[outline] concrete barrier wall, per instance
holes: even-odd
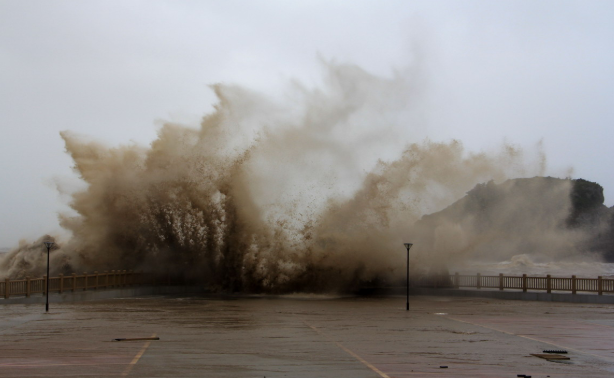
[[[516,291],[480,290],[449,289],[416,288],[410,291],[410,295],[430,295],[460,297],[474,297],[498,299],[533,301],[563,302],[574,303],[610,304],[614,304],[614,295],[581,294],[559,293],[528,292]]]
[[[472,297],[511,300],[539,301],[600,304],[614,304],[614,295],[554,293],[491,290],[485,289],[478,290],[441,288],[410,288],[410,296],[422,295],[427,296]],[[209,292],[203,287],[199,286],[144,286],[101,290],[93,290],[50,294],[49,303],[75,302],[144,296],[201,293]],[[363,296],[406,296],[406,289],[402,287],[394,287],[392,288],[378,288],[362,289],[355,294]],[[30,297],[12,297],[8,299],[0,299],[0,304],[45,304],[45,295],[34,295]]]
[[[77,302],[117,298],[162,295],[197,293],[202,293],[207,291],[202,287],[198,286],[143,286],[139,287],[131,287],[111,289],[94,290],[58,293],[50,293],[49,298],[49,303]],[[44,304],[46,300],[45,295],[37,294],[29,297],[13,297],[6,299],[0,299],[0,305],[5,304]]]
[[[581,294],[561,293],[550,293],[538,292],[506,291],[483,289],[478,290],[474,289],[433,288],[432,288],[410,288],[410,296],[423,295],[430,296],[469,297],[491,298],[495,299],[537,301],[561,302],[576,303],[614,304],[614,295]],[[402,287],[395,287],[393,288],[382,288],[362,289],[357,294],[370,296],[402,296],[406,295],[406,288]]]

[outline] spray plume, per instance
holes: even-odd
[[[521,150],[505,144],[498,152],[473,154],[464,150],[460,141],[441,143],[424,139],[420,108],[423,96],[422,73],[416,69],[387,78],[376,77],[355,66],[328,63],[323,85],[312,90],[295,83],[284,100],[277,101],[237,86],[213,85],[219,102],[197,129],[167,122],[149,147],[132,145],[110,148],[67,132],[60,133],[79,176],[87,185],[87,189],[72,194],[71,206],[78,216],[61,215],[61,225],[73,234],[52,256],[56,272],[116,269],[138,269],[162,275],[168,274],[201,280],[218,290],[257,292],[322,291],[348,289],[361,282],[377,279],[391,281],[403,276],[405,240],[415,242],[413,266],[425,266],[443,259],[466,258],[479,242],[478,231],[458,226],[458,221],[439,222],[427,231],[415,224],[424,215],[438,211],[457,200],[478,183],[544,173],[543,155],[534,163],[528,162]],[[43,266],[30,258],[32,246],[22,245],[0,263],[0,269],[8,276],[36,275]],[[556,195],[556,207],[567,210],[570,196]],[[549,223],[543,226],[555,233],[558,226]],[[406,135],[417,135],[415,142],[406,143]],[[449,239],[463,240],[460,254],[459,243],[448,243]],[[557,186],[557,193],[567,189]]]

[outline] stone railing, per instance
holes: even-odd
[[[144,273],[122,270],[113,271],[100,273],[96,272],[90,274],[86,273],[80,275],[74,274],[65,276],[61,274],[57,277],[49,277],[49,294],[54,292],[61,293],[70,291],[85,290],[92,290],[150,284],[150,280]],[[7,277],[4,281],[0,281],[0,297],[7,299],[13,296],[21,296],[30,297],[30,295],[40,293],[45,294],[47,290],[46,286],[47,280],[45,275],[41,278],[27,278],[19,280],[11,280]]]
[[[563,292],[570,292],[575,295],[578,292],[593,292],[601,295],[604,293],[614,293],[614,279],[600,276],[596,278],[579,278],[574,275],[570,277],[554,277],[550,275],[538,277],[531,277],[524,274],[521,276],[506,276],[502,274],[495,276],[483,275],[479,274],[473,275],[461,275],[457,273],[454,275],[425,279],[418,283],[418,286],[429,287],[448,287],[461,288],[494,289],[502,290],[509,289],[521,290],[524,292],[531,290],[545,291],[550,294],[552,291]]]

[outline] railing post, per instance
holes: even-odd
[[[546,285],[547,287],[547,293],[551,293],[552,288],[551,279],[551,275],[548,274],[547,277],[547,283],[546,281],[547,285]]]
[[[72,273],[72,292],[75,292],[76,290],[77,283],[76,278],[77,280],[76,273]]]
[[[46,295],[47,293],[47,277],[45,274],[43,277],[43,288],[44,286],[43,294]]]
[[[499,290],[501,290],[501,292],[504,288],[504,278],[503,273],[500,273],[499,276]]]
[[[104,287],[107,288],[108,288],[109,284],[109,275],[108,271],[105,270],[104,272],[105,278],[105,283]]]
[[[523,292],[527,292],[527,275],[525,274],[523,274],[522,279],[522,286]]]
[[[26,296],[27,298],[30,297],[31,289],[31,280],[29,276],[26,276]]]
[[[62,293],[64,288],[64,276],[61,272],[59,275],[59,293]]]
[[[572,275],[572,294],[576,294],[577,288],[576,276],[574,275]]]
[[[86,291],[88,287],[88,277],[87,272],[83,272],[84,280],[84,286],[83,290]]]
[[[454,280],[455,288],[459,289],[458,288],[460,287],[460,279],[459,274],[457,271],[455,274]]]
[[[10,280],[11,279],[7,278],[5,280],[5,289],[4,298],[7,299],[9,298],[10,294]]]
[[[111,270],[111,285],[109,286],[114,287],[115,283],[115,270]]]
[[[477,289],[481,289],[481,277],[480,273],[477,273]]]
[[[127,272],[126,270],[123,270],[122,282],[122,286],[124,286],[125,288],[126,284]]]
[[[602,276],[598,276],[598,295],[602,295],[603,293],[603,285]]]
[[[94,273],[95,277],[94,288],[96,291],[98,288],[98,283],[99,285],[98,278],[99,276],[98,271],[95,271]]]

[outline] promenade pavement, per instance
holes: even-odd
[[[113,299],[94,302],[53,304],[48,314],[44,314],[44,305],[0,305],[0,377],[278,377],[384,378],[419,377],[516,377],[520,374],[533,377],[610,377],[614,375],[614,305],[511,301],[484,298],[412,297],[409,312],[405,311],[405,297],[355,297],[349,298],[326,296],[240,297],[204,296]],[[570,360],[555,363],[530,355],[548,349],[567,349]],[[144,338],[157,336],[160,340],[111,341],[116,338]]]

